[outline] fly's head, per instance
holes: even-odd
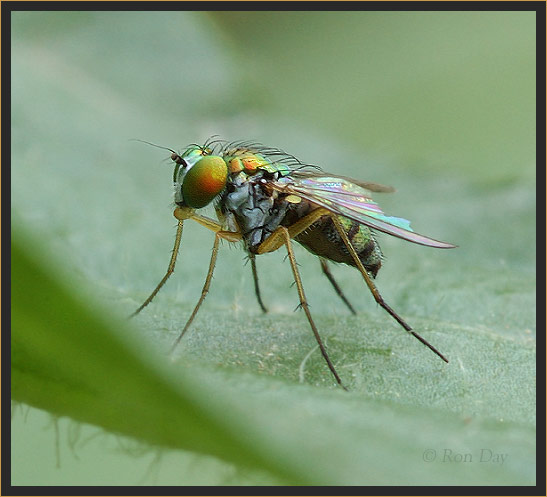
[[[222,157],[211,154],[211,150],[204,147],[191,146],[183,154],[171,153],[171,159],[175,164],[173,179],[175,190],[175,202],[178,206],[177,210],[181,216],[181,211],[190,213],[209,204],[225,188],[228,175],[228,166]]]

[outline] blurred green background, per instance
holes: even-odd
[[[530,485],[535,483],[535,18],[534,12],[17,12],[12,14],[12,475],[13,485],[248,485],[303,484],[394,485]],[[336,388],[302,312],[293,313],[298,300],[284,250],[258,258],[258,269],[270,313],[262,316],[255,300],[250,272],[241,249],[222,246],[210,294],[180,348],[180,359],[169,365],[165,355],[198,299],[207,269],[213,237],[202,227],[186,222],[177,271],[150,307],[130,323],[125,319],[145,298],[165,272],[173,242],[171,168],[164,152],[130,139],[142,139],[179,150],[214,135],[230,140],[250,139],[283,149],[330,172],[395,186],[398,193],[376,198],[387,213],[411,219],[416,231],[460,246],[450,251],[428,249],[379,235],[385,258],[377,283],[387,302],[451,360],[448,366],[400,329],[374,302],[356,270],[342,266],[332,269],[359,312],[350,316],[320,271],[316,258],[299,247],[295,248],[311,308],[331,356],[351,393]]]

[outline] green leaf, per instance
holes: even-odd
[[[229,461],[272,471],[275,475],[293,484],[306,481],[305,472],[296,473],[295,469],[256,450],[258,444],[237,418],[238,412],[230,413],[226,406],[209,398],[211,393],[203,382],[187,379],[188,373],[176,376],[161,365],[165,360],[150,351],[140,339],[132,339],[138,343],[128,344],[128,335],[116,331],[127,327],[118,320],[108,322],[97,309],[92,313],[69,289],[56,281],[24,248],[32,246],[31,239],[15,235],[12,244],[12,263],[14,283],[12,291],[12,398],[47,410],[59,416],[65,416],[101,426],[111,431],[136,437],[155,445],[182,448],[217,456]]]

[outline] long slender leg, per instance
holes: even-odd
[[[354,315],[357,314],[355,310],[352,305],[346,297],[337,283],[328,266],[327,262],[324,258],[320,258],[321,267],[323,272],[327,277],[330,282],[338,295]]]
[[[250,254],[249,256],[251,263],[251,267],[253,276],[255,292],[258,302],[263,312],[267,314],[268,310],[262,300],[259,286],[258,277],[256,266],[256,259],[254,254]]]
[[[336,228],[349,251],[352,257],[377,303],[387,311],[402,327],[435,353],[443,360],[448,363],[449,362],[442,353],[441,353],[433,346],[412,329],[384,300],[359,258],[344,229],[336,215],[330,214],[330,216]]]
[[[184,220],[179,219],[176,232],[175,241],[171,257],[166,274],[165,275],[150,295],[144,302],[130,317],[137,315],[140,311],[150,303],[174,271],[176,260],[178,255],[183,228],[183,224]]]
[[[318,208],[299,220],[295,223],[288,227],[290,238],[293,238],[309,227],[321,217],[329,213],[326,209]],[[344,295],[331,273],[325,260],[321,258],[321,266],[323,271],[333,286],[337,293],[353,314],[357,313],[351,304]],[[276,250],[285,242],[280,238],[270,236],[259,248],[258,253],[262,253],[271,252]]]
[[[212,250],[212,253],[210,261],[209,268],[200,298],[186,324],[174,343],[170,351],[171,355],[186,332],[189,328],[206,296],[209,290],[217,258],[220,239],[223,238],[230,241],[237,241],[240,237],[240,233],[225,231],[217,231],[215,234],[215,238]]]
[[[222,227],[218,222],[194,212],[193,208],[183,208],[177,207],[174,212],[174,216],[178,221],[177,231],[176,233],[175,242],[167,272],[155,289],[145,301],[130,317],[137,315],[140,311],[150,303],[174,271],[176,261],[180,245],[184,220],[189,219],[193,219],[210,230],[217,232],[221,231]],[[237,232],[227,232],[222,232],[222,237],[231,242],[239,241],[241,238],[241,233]]]
[[[301,307],[303,308],[311,327],[322,354],[329,368],[339,385],[346,390],[348,389],[343,384],[337,372],[328,355],[311,315],[304,291],[293,250],[292,247],[290,234],[287,228],[280,226],[270,236],[267,240],[271,238],[278,238],[282,237],[286,246],[298,293]]]

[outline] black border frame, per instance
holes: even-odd
[[[346,11],[356,10],[377,11],[532,11],[536,13],[536,99],[537,199],[542,199],[545,205],[545,145],[545,101],[545,26],[546,4],[540,1],[379,1],[329,1],[321,2],[281,1],[247,2],[243,1],[209,2],[153,1],[129,2],[115,1],[5,1],[1,3],[1,42],[2,86],[1,90],[2,126],[2,184],[2,239],[6,241],[11,231],[10,161],[11,157],[11,13],[15,11],[63,11],[67,10],[142,11],[186,10],[191,11],[246,11],[250,10],[293,11],[297,10],[320,11]],[[2,442],[1,495],[204,495],[203,487],[172,487],[150,486],[112,487],[107,486],[83,487],[11,486],[11,433],[8,407],[11,402],[11,363],[10,318],[11,262],[9,246],[2,244],[2,323],[4,330],[1,337],[2,379],[2,413],[1,426]],[[291,495],[415,495],[417,490],[424,495],[546,495],[546,485],[542,471],[545,466],[545,434],[537,438],[536,453],[536,486],[520,486],[402,487],[290,487]],[[544,271],[538,272],[540,287],[545,293],[545,262],[546,247],[545,229],[546,225],[545,210],[536,210],[536,232],[542,236],[537,237],[537,247]],[[260,495],[278,495],[285,493],[276,487],[204,487],[213,490],[205,495],[249,495],[251,490]],[[542,354],[540,364],[545,366],[545,328],[545,313],[537,310],[537,321],[540,325],[537,341]],[[538,379],[538,394],[537,413],[540,420],[545,420],[545,371]]]

